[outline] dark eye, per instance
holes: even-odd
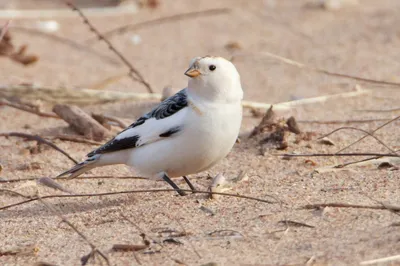
[[[216,66],[214,65],[210,65],[209,68],[209,70],[214,71],[216,68]]]

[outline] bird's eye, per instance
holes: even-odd
[[[209,68],[209,70],[214,71],[216,68],[216,66],[214,65],[210,65]]]

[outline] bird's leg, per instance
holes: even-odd
[[[188,176],[183,176],[183,178],[192,191],[193,192],[191,193],[195,193],[193,191],[195,191],[196,190],[192,183],[190,181],[187,177]]]
[[[164,173],[162,178],[170,185],[175,189],[180,196],[184,196],[187,194],[179,188],[168,176],[168,175]]]

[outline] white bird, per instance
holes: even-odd
[[[243,96],[239,73],[231,62],[221,57],[206,56],[193,58],[185,75],[189,76],[188,87],[168,98],[105,144],[91,152],[87,155],[88,159],[58,176],[70,174],[71,178],[78,176],[96,167],[118,164],[125,164],[133,167],[146,177],[159,179],[163,179],[176,189],[179,194],[185,195],[170,178],[183,176],[188,183],[186,175],[198,173],[208,169],[227,156],[235,143],[239,134],[242,118],[242,107],[241,103]]]

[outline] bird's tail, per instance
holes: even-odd
[[[99,163],[99,160],[101,156],[100,154],[97,154],[76,165],[72,168],[64,172],[57,176],[58,177],[64,176],[65,175],[69,175],[70,178],[74,178],[96,167],[101,166]]]

